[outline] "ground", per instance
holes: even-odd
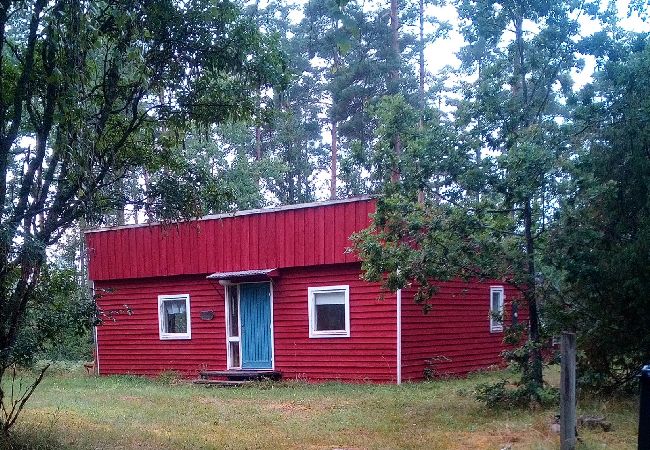
[[[476,374],[466,379],[437,381],[402,385],[338,384],[307,385],[299,382],[265,383],[239,388],[209,388],[191,385],[163,376],[155,380],[132,377],[91,377],[77,371],[58,371],[47,376],[24,411],[16,431],[20,441],[30,443],[22,448],[47,449],[332,449],[558,449],[559,438],[550,428],[555,409],[521,410],[489,410],[475,401],[472,392],[476,383],[497,380],[509,374],[505,372]],[[579,413],[603,415],[614,424],[611,432],[581,430],[582,449],[636,449],[637,403],[636,399],[581,399]]]

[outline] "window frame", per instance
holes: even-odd
[[[158,310],[159,336],[160,340],[187,340],[191,339],[191,321],[190,298],[190,294],[176,294],[172,295],[158,295]],[[169,301],[176,301],[179,300],[184,300],[185,302],[186,311],[187,331],[184,333],[172,333],[164,332],[164,327],[163,326],[165,318],[163,307],[164,302]]]
[[[226,327],[226,342],[227,364],[227,369],[241,369],[242,362],[241,335],[241,326],[239,302],[240,302],[240,285],[238,284],[229,283],[224,285],[226,299]],[[233,300],[232,296],[233,292],[236,292],[237,314],[237,336],[234,336],[231,327],[230,320],[230,316],[232,312]],[[230,347],[230,343],[237,343],[238,347],[239,365],[236,366],[232,364],[233,356]]]
[[[503,324],[505,317],[505,290],[503,286],[490,286],[489,307],[490,332],[493,333],[503,332]],[[492,308],[493,296],[495,292],[500,292],[500,297],[499,312],[501,315],[501,320],[496,320],[493,314],[495,312]]]
[[[349,285],[334,285],[330,286],[308,287],[308,308],[309,330],[309,338],[345,338],[350,337],[350,312],[349,289]],[[332,292],[343,292],[344,296],[345,326],[345,330],[326,330],[320,331],[316,330],[316,306],[315,302],[316,298],[315,294],[322,293],[330,293]]]

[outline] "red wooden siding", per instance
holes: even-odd
[[[247,212],[167,225],[147,225],[100,230],[86,234],[89,256],[89,275],[93,281],[197,274],[254,269],[296,267],[341,263],[356,261],[355,256],[345,253],[345,249],[350,246],[349,236],[354,232],[366,228],[370,224],[369,214],[374,212],[375,202],[371,199],[357,200],[308,205],[300,208]]]
[[[431,302],[433,308],[428,314],[424,314],[420,305],[416,305],[413,300],[414,290],[404,290],[402,294],[402,380],[423,380],[425,360],[437,357],[445,357],[450,360],[433,363],[435,372],[440,375],[462,375],[494,365],[504,364],[500,353],[507,347],[503,344],[503,332],[490,333],[490,286],[505,286],[505,324],[511,324],[511,302],[517,295],[517,291],[503,283],[451,281],[439,283],[440,289]],[[520,307],[518,320],[526,320],[526,312]]]
[[[273,306],[275,369],[282,371],[284,377],[317,381],[330,380],[396,382],[396,297],[388,294],[384,300],[379,300],[380,285],[360,281],[359,263],[342,265],[287,269],[273,283]],[[122,309],[127,304],[132,310],[132,316],[120,314],[98,326],[99,366],[100,374],[133,374],[154,376],[165,370],[176,370],[187,376],[195,376],[201,368],[226,370],[225,319],[224,287],[201,276],[118,281],[106,281],[95,284],[99,292],[106,290],[98,302],[103,311]],[[309,338],[308,319],[308,287],[335,285],[347,284],[350,288],[350,322],[351,332],[349,338]],[[192,340],[159,340],[157,298],[164,294],[190,294]],[[213,310],[216,314],[212,320],[201,320],[200,311]]]
[[[397,346],[396,325],[396,298],[394,294],[386,295],[385,300],[379,300],[381,290],[379,284],[361,281],[359,263],[352,264],[291,269],[283,271],[273,287],[274,315],[274,330],[276,369],[282,371],[284,377],[320,381],[330,380],[390,382],[396,382],[396,350]],[[349,285],[350,303],[350,338],[309,338],[308,311],[308,288],[331,285]]]
[[[165,370],[176,370],[187,376],[193,376],[203,367],[226,367],[225,327],[223,287],[202,277],[174,277],[157,279],[99,282],[95,284],[96,292],[101,295],[97,305],[105,312],[123,311],[126,304],[132,311],[131,315],[121,313],[113,316],[114,320],[107,318],[97,329],[99,370],[101,375],[116,374],[156,375]],[[159,340],[158,295],[190,294],[191,340]],[[215,317],[211,320],[201,320],[200,311],[214,311]]]

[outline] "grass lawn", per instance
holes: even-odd
[[[52,372],[46,377],[21,416],[16,431],[22,442],[29,442],[27,448],[46,449],[303,449],[501,449],[510,445],[512,449],[556,449],[560,440],[549,428],[555,410],[489,410],[474,401],[472,391],[476,383],[496,380],[507,375],[505,371],[477,374],[467,379],[438,381],[397,386],[328,384],[313,385],[291,382],[250,386],[239,388],[212,388],[131,377],[94,377],[75,372]],[[582,449],[636,449],[637,403],[634,399],[616,400],[585,399],[580,402],[579,413],[603,415],[614,424],[611,432],[581,430]],[[550,372],[550,378],[557,378],[557,372]]]

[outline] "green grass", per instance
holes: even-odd
[[[47,376],[26,408],[16,429],[16,438],[25,449],[253,449],[257,448],[308,449],[354,448],[359,449],[498,449],[511,445],[513,449],[555,449],[560,439],[549,429],[554,409],[492,411],[474,401],[472,390],[477,383],[496,380],[504,376],[503,372],[476,374],[467,379],[408,384],[402,386],[330,384],[310,385],[292,382],[237,388],[212,388],[131,377],[91,377],[78,372],[58,371]],[[582,449],[632,449],[636,447],[637,405],[634,399],[601,400],[581,400],[578,413],[601,414],[614,424],[611,432],[581,430]]]

